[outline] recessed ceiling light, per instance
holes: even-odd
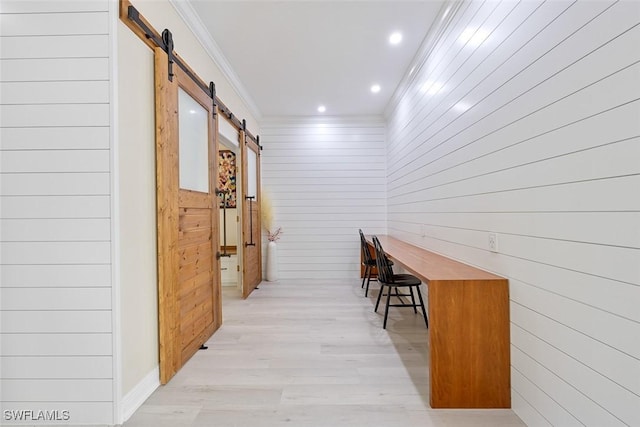
[[[395,45],[399,44],[402,40],[402,34],[399,32],[393,32],[389,38],[389,42],[393,45]]]
[[[324,113],[326,111],[326,107],[324,105],[320,105],[319,107],[318,105],[317,111],[321,113]]]
[[[380,92],[381,88],[380,85],[376,84],[373,84],[370,89],[372,93],[376,93]]]

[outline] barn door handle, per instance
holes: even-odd
[[[231,257],[231,254],[227,253],[227,238],[226,215],[226,198],[229,191],[216,189],[215,191],[216,195],[222,195],[223,217],[223,252],[217,251],[216,256],[218,260],[222,257]]]
[[[245,196],[245,200],[249,200],[249,208],[250,230],[250,242],[246,243],[245,242],[245,246],[256,246],[256,243],[254,242],[253,233],[252,213],[253,209],[252,210],[254,199],[255,201],[256,196]]]

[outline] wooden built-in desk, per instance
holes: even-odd
[[[389,236],[377,235],[387,256],[423,281],[428,287],[430,405],[434,408],[511,408],[510,372],[509,293],[507,279],[423,249]],[[371,238],[367,235],[367,240],[371,245]]]

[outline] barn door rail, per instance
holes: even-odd
[[[238,130],[245,130],[246,135],[259,146],[259,137],[251,134],[246,128],[246,120],[239,120],[223,102],[216,96],[215,89],[215,85],[213,88],[202,81],[174,50],[175,41],[170,30],[166,29],[160,34],[130,2],[129,0],[120,0],[120,19],[128,26],[148,45],[162,48],[167,53],[169,60],[168,66],[169,74],[169,79],[172,80],[173,72],[173,64],[178,65],[196,84],[199,87],[212,98],[214,105],[218,107],[218,110],[226,116]]]

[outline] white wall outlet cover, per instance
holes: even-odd
[[[498,244],[497,235],[494,233],[489,233],[488,244],[489,242],[489,250],[492,252],[498,252]]]

